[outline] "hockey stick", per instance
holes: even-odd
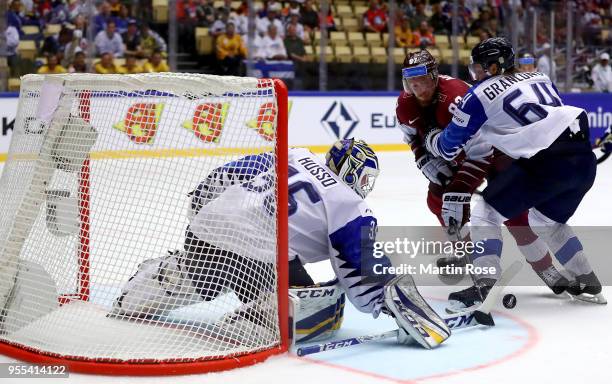
[[[522,267],[521,261],[515,261],[503,272],[501,277],[491,289],[487,297],[480,306],[471,311],[469,310],[447,317],[443,318],[447,325],[451,329],[458,329],[472,327],[480,324],[490,326],[495,325],[487,320],[492,319],[490,312],[494,306],[499,300],[503,290],[518,273]],[[389,338],[397,337],[399,331],[398,329],[378,334],[367,335],[324,343],[298,348],[296,352],[298,356],[305,356],[311,354],[318,353],[334,349],[339,349]]]

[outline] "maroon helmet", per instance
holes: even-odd
[[[402,77],[404,88],[407,92],[411,92],[408,84],[407,79],[423,76],[430,76],[434,81],[437,86],[438,72],[438,61],[432,56],[430,52],[425,49],[414,52],[409,52],[404,59],[402,70]]]

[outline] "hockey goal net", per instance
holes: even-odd
[[[287,90],[278,80],[166,73],[135,75],[102,75],[80,74],[48,76],[28,75],[22,79],[18,112],[13,137],[0,185],[0,353],[30,361],[67,364],[70,370],[110,374],[174,374],[213,371],[251,364],[287,350],[287,111]],[[248,254],[228,262],[210,263],[198,278],[200,284],[232,281],[231,287],[219,287],[217,296],[205,298],[201,290],[169,312],[143,318],[108,316],[124,288],[143,262],[168,256],[173,250],[183,251],[191,206],[189,195],[214,169],[244,156],[268,153],[268,180],[266,206],[247,217],[231,214],[232,208],[255,204],[240,198],[241,194],[225,196],[224,214],[211,215],[206,225],[223,229],[223,244],[239,244],[244,253],[252,252],[273,268],[254,268]],[[233,321],[244,306],[256,307],[256,316],[244,321]],[[154,309],[157,300],[169,300],[142,291],[143,299]],[[251,292],[255,305],[239,298],[241,293],[257,289],[262,292]],[[245,174],[262,170],[244,168]]]

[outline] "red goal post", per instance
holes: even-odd
[[[287,150],[288,110],[287,89],[282,81],[269,79],[226,78],[207,75],[155,74],[126,76],[62,75],[59,100],[47,125],[40,119],[42,88],[49,78],[33,75],[23,79],[14,137],[0,185],[0,193],[10,193],[13,197],[0,212],[0,279],[7,281],[0,289],[0,306],[16,299],[9,294],[27,292],[20,299],[43,309],[19,312],[15,310],[0,323],[0,353],[27,361],[44,364],[65,364],[71,372],[126,375],[167,375],[210,372],[250,365],[288,350],[288,251]],[[143,243],[141,226],[149,225],[131,205],[113,200],[116,196],[136,201],[131,194],[158,184],[160,194],[177,197],[194,187],[193,181],[228,160],[270,149],[270,142],[275,155],[275,275],[260,277],[276,282],[275,304],[264,309],[276,317],[273,343],[258,345],[250,339],[247,347],[227,331],[194,330],[194,323],[181,318],[175,323],[162,324],[108,321],[101,317],[127,276],[124,271],[133,274],[138,263],[159,255],[150,252],[176,243],[179,230],[149,239],[155,246]],[[136,326],[144,338],[168,343],[170,347],[152,348],[150,341],[142,345],[152,350],[150,356],[128,356],[139,347],[101,339],[101,347],[81,346],[70,351],[71,345],[96,333],[114,332],[119,335],[133,334]],[[62,213],[62,202],[53,206],[49,199],[51,187],[63,192],[75,201],[79,226],[71,233],[61,217],[69,215],[69,207]],[[134,230],[139,233],[101,239],[129,216],[123,209],[134,213]],[[187,314],[192,316],[232,310],[237,305],[224,297],[215,300],[224,302]],[[172,172],[178,173],[195,168],[188,176],[192,182],[177,187]],[[113,169],[118,163],[138,163],[114,180]],[[160,203],[153,208],[169,208],[163,215],[175,218],[182,207]],[[98,139],[74,133],[86,125],[93,126]],[[142,184],[129,185],[130,179],[148,172],[155,173]],[[152,109],[130,114],[133,99]],[[74,143],[71,133],[79,140],[92,141],[94,146],[83,153],[83,142]],[[167,351],[182,342],[198,345],[177,350],[175,355]],[[39,291],[50,289],[54,288],[55,305]],[[116,123],[123,117],[139,121],[130,127]],[[61,165],[61,148],[75,149]],[[192,109],[208,104],[196,122]],[[78,170],[66,175],[75,159],[82,162]],[[117,219],[101,224],[112,210],[117,210]],[[171,223],[166,217],[154,217],[161,224]],[[77,326],[91,320],[91,328]],[[35,238],[50,244],[36,244]],[[109,143],[109,148],[103,148],[101,142]],[[59,340],[63,331],[67,340]],[[193,117],[191,126],[184,122]],[[120,261],[123,254],[128,262]]]

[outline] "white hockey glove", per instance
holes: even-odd
[[[428,349],[435,348],[451,336],[451,332],[445,322],[427,303],[422,297],[415,286],[412,276],[408,275],[399,275],[388,282],[384,289],[384,296],[385,308],[394,318],[399,327],[398,342],[404,344],[408,344],[415,340],[424,347]]]
[[[416,160],[417,167],[425,176],[429,180],[434,183],[439,185],[444,186],[448,180],[452,177],[453,173],[448,164],[444,159],[440,158],[434,158],[431,154],[427,153]]]
[[[425,136],[424,141],[425,147],[428,152],[434,155],[439,155],[438,150],[437,152],[436,144],[442,130],[435,128],[437,129],[433,129],[429,130]]]
[[[470,210],[471,194],[468,193],[452,192],[443,193],[441,215],[444,221],[445,226],[449,228],[449,232],[459,229],[469,220]]]

